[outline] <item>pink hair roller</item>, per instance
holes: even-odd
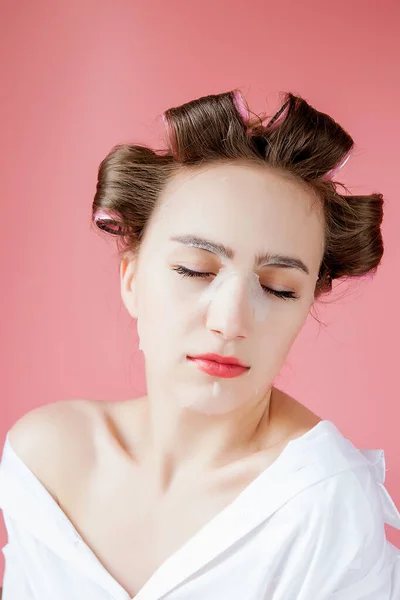
[[[247,125],[247,124],[249,120],[249,113],[245,103],[244,98],[240,90],[235,90],[234,93],[234,103],[237,110],[241,116],[245,125]]]
[[[360,278],[360,279],[368,281],[371,280],[373,280],[376,275],[376,273],[374,272],[370,272]]]
[[[269,131],[273,131],[282,124],[282,123],[285,119],[287,115],[289,107],[289,101],[286,101],[270,120],[266,127],[267,127]]]
[[[332,179],[343,167],[347,162],[351,155],[353,151],[352,147],[346,154],[340,163],[335,167],[329,171],[322,177],[321,176],[321,180],[326,181],[332,180]]]
[[[105,211],[104,209],[100,209],[95,213],[94,218],[94,219],[97,223],[98,220],[118,220],[119,216],[115,212],[109,211]]]
[[[103,209],[99,209],[94,216],[94,221],[98,228],[109,233],[114,234],[118,234],[122,232],[122,228],[119,222],[120,218],[118,214],[112,211],[106,211]]]

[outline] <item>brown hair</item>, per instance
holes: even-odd
[[[118,145],[104,158],[99,167],[97,188],[92,209],[92,219],[98,228],[118,236],[118,246],[121,253],[137,250],[150,218],[165,185],[177,170],[217,162],[245,161],[278,169],[309,188],[322,203],[325,220],[325,250],[315,291],[316,298],[332,289],[332,279],[359,277],[376,271],[383,255],[381,228],[383,213],[383,195],[378,193],[367,195],[341,195],[337,188],[344,185],[326,178],[353,148],[354,142],[348,133],[328,115],[315,109],[300,97],[286,92],[281,110],[264,125],[265,117],[246,118],[237,102],[238,89],[217,95],[209,95],[167,110],[163,116],[169,135],[169,148],[157,151],[142,145]],[[113,218],[103,219],[98,215],[104,211]]]

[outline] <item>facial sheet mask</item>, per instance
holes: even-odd
[[[221,415],[229,413],[239,406],[240,401],[237,395],[233,393],[232,389],[223,389],[223,384],[221,384],[210,377],[211,382],[205,386],[201,384],[196,388],[190,388],[188,397],[182,398],[179,404],[182,408],[187,408],[196,412],[210,416],[215,415]],[[233,380],[224,380],[228,382]]]
[[[232,389],[232,380],[228,379],[220,382],[215,380],[207,386],[207,389],[202,386],[190,391],[190,397],[183,398],[179,404],[182,408],[187,408],[196,412],[210,416],[215,415],[222,415],[227,414],[238,408],[243,402],[243,397],[238,390]],[[259,389],[255,389],[249,398],[251,401],[255,400],[259,393]]]
[[[139,343],[139,350],[143,351],[144,350],[142,342],[141,331],[140,319],[138,317],[137,319],[137,332]]]
[[[204,414],[213,415],[228,413],[238,407],[244,399],[236,384],[236,379],[215,378],[204,374],[204,383],[199,383],[198,387],[189,391],[187,399],[183,397],[179,405]],[[234,268],[224,266],[199,298],[199,307],[203,310],[211,310],[217,303],[219,310],[228,310],[229,302],[237,301],[238,285],[241,285],[241,277]],[[246,276],[242,285],[252,311],[253,318],[257,322],[262,322],[267,317],[272,301],[261,287],[258,276],[253,272]],[[234,354],[234,343],[229,341],[224,351],[227,356]],[[246,377],[244,373],[240,378]]]
[[[220,270],[218,274],[202,294],[199,300],[199,304],[202,308],[209,307],[211,303],[218,302],[228,304],[233,296],[238,293],[236,288],[240,280],[240,276],[235,269],[224,266]],[[265,319],[271,306],[271,300],[260,285],[258,274],[251,273],[246,276],[244,285],[252,310],[255,321],[260,322]]]

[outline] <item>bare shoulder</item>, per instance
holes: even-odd
[[[9,432],[9,439],[13,448],[23,460],[30,458],[32,452],[42,452],[45,448],[47,453],[50,449],[55,450],[62,445],[65,439],[73,435],[75,441],[85,440],[90,432],[90,424],[98,415],[101,410],[101,402],[90,400],[81,400],[75,399],[55,402],[35,408],[23,415],[12,427]],[[86,432],[86,436],[82,436],[82,432]]]
[[[51,403],[34,409],[22,416],[12,427],[8,433],[9,442],[15,453],[49,490],[54,496],[57,485],[57,478],[60,474],[80,463],[93,457],[93,433],[101,420],[105,403],[99,401],[74,399]]]
[[[315,426],[322,420],[319,416],[295,399],[281,390],[274,388],[275,400],[272,407],[273,415],[275,420],[282,429],[287,430],[289,438],[296,438],[306,433]]]

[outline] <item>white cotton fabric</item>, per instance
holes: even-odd
[[[243,492],[166,561],[161,566],[137,594],[134,600],[330,600],[400,600],[400,551],[386,540],[384,522],[400,529],[400,514],[384,486],[385,476],[385,461],[383,450],[359,450],[343,436],[333,423],[325,420],[301,437],[290,442],[278,459],[245,488]],[[102,565],[49,493],[13,450],[7,436],[0,468],[0,503],[8,533],[8,542],[3,549],[6,561],[3,600],[131,600],[130,596]]]

